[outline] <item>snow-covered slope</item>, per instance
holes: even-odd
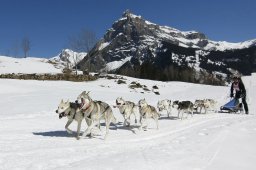
[[[79,62],[85,57],[87,53],[78,53],[68,49],[64,49],[58,56],[48,59],[44,58],[35,58],[31,57],[25,58],[17,58],[2,56],[0,56],[0,74],[15,73],[23,73],[27,74],[40,73],[52,73],[50,74],[58,73],[62,73],[62,69],[66,67],[72,68],[76,65],[74,64]]]
[[[235,43],[223,41],[217,41],[209,40],[204,34],[194,31],[181,31],[177,29],[165,26],[160,26],[160,30],[161,30],[158,34],[160,37],[173,39],[178,42],[180,46],[187,47],[198,48],[204,50],[214,50],[221,51],[247,48],[256,45],[256,39],[240,42]]]
[[[61,69],[56,68],[53,64],[49,63],[49,61],[48,59],[38,58],[34,58],[30,57],[26,58],[15,58],[3,56],[0,56],[0,74],[13,73],[24,73],[28,74],[35,73],[61,73]]]
[[[216,169],[255,170],[256,140],[256,124],[255,109],[256,75],[252,77],[243,77],[248,93],[248,102],[250,110],[250,115],[238,114],[222,114],[218,113],[198,114],[181,121],[176,119],[177,113],[176,109],[172,109],[172,118],[168,119],[164,111],[159,121],[159,130],[155,130],[155,122],[149,121],[149,131],[139,131],[136,125],[126,128],[122,126],[123,119],[118,110],[112,107],[114,114],[118,121],[117,128],[111,127],[109,137],[106,141],[102,140],[105,129],[102,125],[102,132],[94,131],[99,135],[92,138],[84,138],[77,141],[73,135],[68,135],[64,128],[66,122],[65,118],[59,119],[55,111],[61,99],[75,101],[78,94],[85,90],[89,91],[92,98],[96,100],[102,100],[113,106],[117,97],[121,97],[134,102],[144,98],[152,105],[156,106],[157,101],[161,99],[177,99],[194,101],[196,99],[211,98],[218,101],[218,106],[228,102],[229,87],[212,86],[178,82],[163,82],[137,79],[125,77],[126,84],[117,84],[116,80],[100,79],[93,82],[39,81],[32,81],[0,79],[0,103],[1,107],[0,118],[1,123],[0,130],[0,170],[12,170],[16,169],[23,170],[56,170],[81,169],[100,170],[104,169],[121,170],[139,169],[184,170],[199,169],[212,170]],[[154,85],[158,86],[160,95],[156,95],[151,91],[145,91],[139,88],[134,90],[127,87],[133,81],[145,85],[151,90]],[[70,127],[73,131],[77,130],[75,121]],[[85,122],[82,123],[82,131],[86,128]]]

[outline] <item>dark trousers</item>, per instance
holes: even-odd
[[[246,100],[246,96],[242,98],[242,102],[244,106],[245,111],[248,112],[248,106]]]
[[[240,91],[237,91],[235,97],[237,99],[241,98],[242,96],[242,102],[244,106],[244,109],[247,113],[248,111],[248,106],[246,100],[246,95],[240,93]]]

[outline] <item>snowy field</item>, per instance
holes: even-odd
[[[50,64],[48,59],[40,58],[35,58],[31,57],[25,58],[17,58],[2,56],[0,56],[0,74],[17,73],[31,74],[32,73],[62,73],[61,69],[59,69],[55,68],[52,64]]]
[[[114,106],[117,97],[136,102],[144,97],[151,105],[156,106],[158,100],[162,99],[181,100],[190,100],[210,98],[218,100],[218,107],[229,100],[229,87],[221,87],[178,82],[162,82],[127,78],[127,84],[118,85],[114,80],[100,79],[93,82],[41,81],[0,79],[0,104],[1,108],[0,117],[0,170],[56,170],[75,169],[124,170],[140,169],[151,170],[205,170],[256,170],[256,119],[255,114],[256,82],[256,76],[243,78],[248,92],[248,102],[251,115],[217,113],[211,112],[207,114],[196,114],[192,117],[188,116],[185,120],[176,120],[177,112],[173,109],[172,117],[168,119],[164,111],[159,121],[159,130],[156,130],[154,122],[150,122],[148,131],[139,131],[137,126],[133,125],[130,129],[122,126],[123,118],[117,109],[113,108],[114,114],[118,120],[118,128],[112,127],[107,140],[103,140],[105,130],[102,126],[102,132],[96,131],[98,135],[92,138],[83,138],[76,140],[73,135],[69,135],[65,130],[66,118],[59,119],[55,111],[61,99],[74,101],[83,90],[90,91],[91,97],[96,100],[102,100]],[[142,89],[133,90],[127,87],[131,81],[137,81],[151,89],[154,84],[158,86],[160,95],[156,95],[152,91],[142,93]],[[76,132],[76,121],[69,127]],[[82,123],[82,131],[86,128],[85,122]]]

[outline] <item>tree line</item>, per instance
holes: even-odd
[[[151,63],[146,61],[141,66],[137,65],[130,67],[126,67],[116,70],[116,73],[119,74],[138,78],[149,79],[157,80],[162,81],[180,81],[187,82],[204,84],[217,85],[223,85],[226,83],[223,79],[223,77],[210,73],[205,70],[203,70],[197,71],[193,68],[182,66],[177,66],[173,64],[170,65],[164,68],[160,68]]]

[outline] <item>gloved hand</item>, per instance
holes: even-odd
[[[239,96],[242,98],[246,98],[246,94],[244,93],[243,93]]]

